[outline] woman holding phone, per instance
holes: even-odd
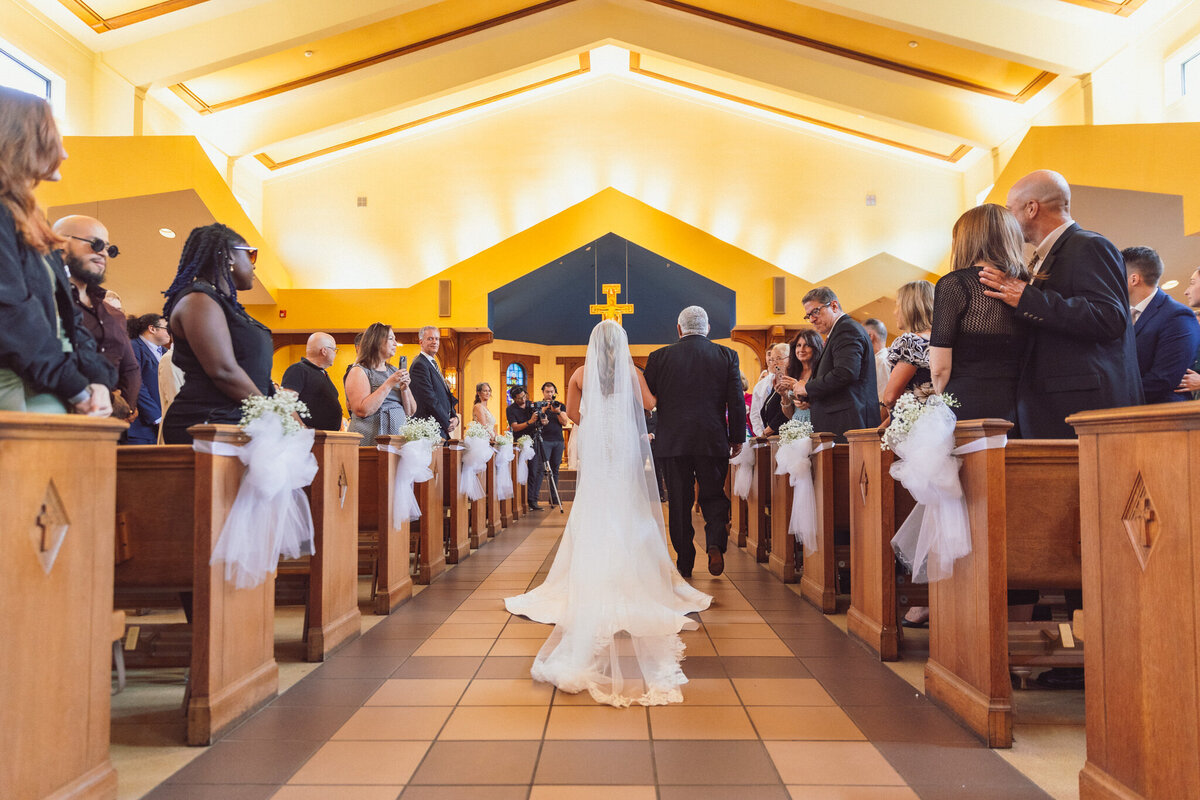
[[[356,362],[345,378],[346,399],[350,412],[349,431],[362,434],[361,446],[373,446],[377,436],[396,436],[409,417],[416,409],[416,402],[410,389],[410,381],[406,358],[402,355],[399,369],[387,362],[396,354],[397,344],[394,332],[390,326],[377,322],[369,326],[363,336]]]

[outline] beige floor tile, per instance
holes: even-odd
[[[489,654],[491,656],[526,656],[537,655],[544,643],[544,639],[530,638],[510,638],[496,640]]]
[[[374,785],[397,785],[407,783],[429,748],[429,742],[388,742],[339,741],[326,743],[291,777],[288,784],[331,785],[353,784]]]
[[[572,694],[557,689],[554,695],[553,704],[567,706],[596,706],[598,705],[587,690]],[[639,679],[626,680],[623,689],[623,694],[627,696],[639,696],[644,692],[643,682]]]
[[[715,678],[713,679],[691,679],[682,688],[685,705],[693,706],[742,705],[730,680],[726,678]],[[686,673],[686,660],[683,666]]]
[[[454,711],[439,737],[441,741],[456,740],[527,740],[542,739],[548,710],[539,706],[461,706]]]
[[[467,611],[477,610],[482,611],[502,610],[504,607],[503,599],[498,597],[482,598],[470,596],[458,606],[458,610]]]
[[[700,616],[705,625],[727,623],[731,624],[754,623],[763,624],[764,620],[758,613],[750,610],[742,610],[732,609],[726,610],[719,608],[711,608],[706,611],[700,612]]]
[[[495,639],[505,627],[504,623],[495,622],[491,623],[478,623],[442,624],[428,639],[457,639],[478,638]]]
[[[642,706],[622,709],[592,703],[593,707],[559,705],[552,708],[545,738],[549,740],[563,739],[578,740],[643,740],[649,738],[646,711]]]
[[[458,704],[465,706],[549,706],[554,693],[554,687],[548,684],[540,683],[528,679],[497,679],[491,680],[477,679],[471,682]]]
[[[407,740],[430,741],[435,738],[453,709],[448,706],[437,707],[433,706],[372,706],[359,709],[331,738],[335,740]]]
[[[356,800],[394,800],[403,789],[404,785],[380,786],[352,785],[354,786],[339,786],[337,791],[340,796],[347,797],[352,797]],[[284,786],[272,796],[272,800],[330,800],[332,793],[330,787],[326,786]]]
[[[909,787],[865,786],[787,786],[792,800],[919,800],[919,796]]]
[[[514,617],[510,624],[506,625],[499,636],[499,640],[514,639],[536,639],[544,641],[553,629],[551,625],[531,624],[530,620]]]
[[[506,610],[456,610],[444,621],[448,624],[467,624],[507,622],[511,615]]]
[[[769,624],[763,623],[743,623],[739,624],[725,623],[708,623],[707,628],[708,634],[714,638],[732,639],[749,638],[760,638],[775,639],[779,638]]]
[[[836,705],[827,692],[822,688],[817,680],[810,678],[734,678],[733,682],[745,706],[767,706],[772,705],[795,706],[831,706]]]
[[[623,800],[655,800],[657,793],[655,786],[627,786],[617,785],[595,786],[538,786],[534,785],[529,800],[612,800],[616,798]]]
[[[388,680],[366,701],[365,706],[451,706],[456,704],[469,683],[469,678],[460,679],[396,679]]]
[[[703,636],[684,641],[686,656],[691,657],[716,656],[717,653],[711,641],[707,636]],[[686,660],[684,663],[684,670],[686,675]]]
[[[758,739],[744,708],[732,706],[697,706],[674,705],[649,708],[652,734],[655,739],[692,739],[713,740]]]
[[[494,640],[490,638],[485,639],[471,638],[455,639],[451,638],[431,639],[425,642],[412,654],[419,657],[434,656],[486,656],[493,646]]]
[[[719,656],[780,657],[790,657],[794,654],[783,641],[778,639],[751,638],[733,639],[726,639],[712,638],[713,644]]]
[[[841,708],[834,706],[749,706],[747,710],[761,738],[765,740],[833,740],[863,741],[867,739]]]
[[[870,742],[803,742],[767,741],[765,746],[784,783],[791,785],[851,785],[874,786],[906,786],[905,782]]]
[[[481,586],[468,596],[467,600],[489,600],[502,599],[513,595],[515,593],[508,588],[494,587],[485,587]]]

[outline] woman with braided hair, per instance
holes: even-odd
[[[271,371],[273,348],[269,329],[251,317],[237,299],[237,291],[252,289],[257,250],[231,229],[218,223],[192,230],[184,246],[175,280],[164,293],[167,299],[164,310],[175,342],[174,364],[185,372],[185,383],[163,419],[163,439],[166,444],[189,444],[192,440],[186,429],[195,424],[236,424],[241,419],[241,401],[250,396],[272,393]]]

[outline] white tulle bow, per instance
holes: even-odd
[[[743,446],[741,451],[735,456],[730,459],[730,465],[734,467],[733,490],[734,494],[744,499],[748,498],[754,475],[756,461],[753,441],[748,441]]]
[[[463,441],[464,451],[460,468],[459,483],[459,492],[470,501],[481,500],[485,495],[485,489],[479,476],[486,471],[486,465],[494,453],[492,447],[486,438],[471,436],[466,436]]]
[[[517,483],[520,485],[526,485],[528,481],[529,462],[534,456],[534,449],[531,443],[522,447],[517,457]]]
[[[319,468],[312,451],[314,433],[310,428],[285,436],[280,418],[273,414],[265,414],[246,425],[244,430],[251,440],[244,445],[215,448],[208,442],[194,442],[194,450],[220,455],[235,454],[247,467],[210,559],[210,565],[225,563],[225,578],[241,590],[261,584],[275,570],[281,556],[292,558],[313,554],[314,529],[309,501],[303,487],[310,485]]]
[[[398,455],[399,459],[394,477],[393,488],[393,526],[399,528],[406,522],[410,522],[420,518],[421,511],[414,492],[414,484],[430,480],[434,476],[431,468],[434,442],[429,439],[418,439],[412,441],[408,441],[398,448],[386,445],[377,445],[378,449]]]
[[[504,501],[512,498],[514,491],[511,471],[509,465],[515,459],[513,443],[509,443],[496,446],[494,484],[497,500]]]
[[[777,449],[775,475],[787,474],[793,490],[793,497],[788,530],[810,553],[818,550],[816,516],[816,496],[813,482],[811,458],[814,452],[812,438],[803,437],[786,443],[781,443]]]

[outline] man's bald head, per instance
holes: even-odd
[[[80,215],[72,215],[59,219],[53,226],[54,233],[66,240],[63,246],[64,261],[72,278],[87,285],[98,286],[105,280],[108,261],[109,235],[107,228],[97,219]],[[95,240],[101,242],[101,248],[98,253],[92,244]]]
[[[316,332],[309,336],[306,346],[306,358],[315,365],[325,369],[333,365],[336,354],[336,343],[333,337],[327,333],[321,332]]]
[[[1023,177],[1014,184],[1008,193],[1006,206],[1017,218],[1026,242],[1037,245],[1051,232],[1070,220],[1070,186],[1062,174],[1049,170],[1037,170]]]
[[[108,236],[107,228],[97,219],[81,215],[70,215],[57,220],[53,226],[53,231],[61,237],[78,236],[89,239],[98,236],[107,241]]]

